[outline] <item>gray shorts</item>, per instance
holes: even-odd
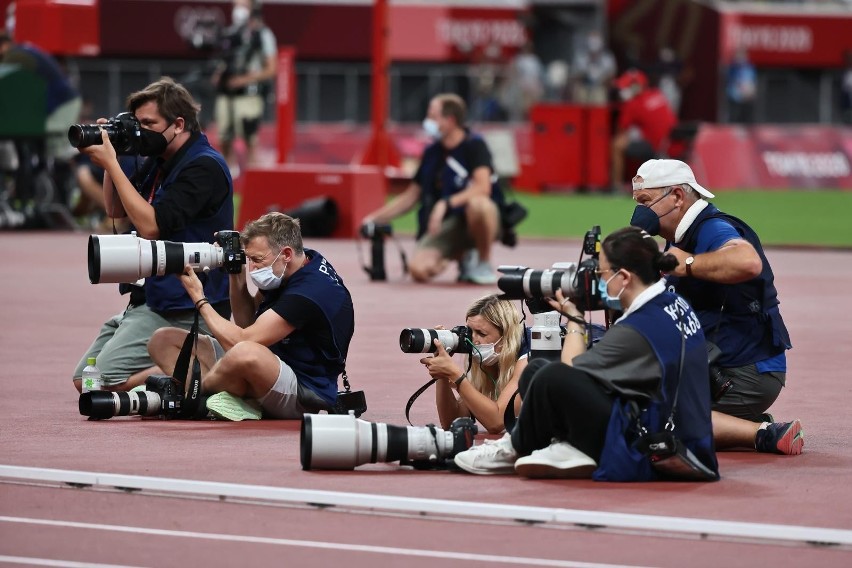
[[[125,383],[132,375],[154,366],[147,349],[148,342],[155,331],[164,327],[176,327],[187,330],[191,329],[194,319],[194,310],[190,309],[170,312],[164,315],[153,311],[146,305],[126,307],[125,311],[112,317],[103,324],[97,336],[76,367],[72,378],[79,379],[89,357],[96,357],[96,364],[102,375],[105,385],[113,386]],[[198,324],[202,333],[211,333],[201,318]]]
[[[327,404],[311,390],[304,387],[299,383],[293,370],[284,361],[280,361],[280,368],[278,377],[275,383],[267,393],[258,399],[263,411],[264,418],[281,419],[301,419],[305,412],[317,412],[321,410],[327,410]],[[225,350],[214,337],[207,336],[213,346],[217,361],[224,355]]]
[[[752,421],[762,421],[761,415],[775,402],[785,384],[786,372],[758,372],[754,364],[744,366],[732,368],[721,368],[723,376],[732,380],[733,386],[717,401],[713,403],[712,409],[733,416]]]

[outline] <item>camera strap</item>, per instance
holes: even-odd
[[[409,399],[406,404],[405,411],[405,415],[408,422],[411,426],[414,426],[410,419],[410,410],[418,397],[430,387],[438,381],[438,379],[432,378],[426,383],[417,390]]]
[[[206,414],[206,407],[201,391],[201,374],[200,365],[197,355],[194,359],[190,376],[189,363],[194,349],[197,354],[199,322],[199,310],[196,309],[193,324],[185,339],[175,364],[173,379],[184,388],[184,398],[179,415],[182,418],[199,418]]]

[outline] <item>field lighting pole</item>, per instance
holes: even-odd
[[[389,81],[388,74],[389,68],[388,41],[390,32],[389,27],[389,0],[375,0],[373,5],[372,32],[372,69],[371,92],[371,119],[372,131],[370,141],[362,158],[361,163],[365,165],[377,165],[384,174],[386,168],[392,163],[398,163],[398,158],[392,148],[387,131],[388,106],[389,94]]]

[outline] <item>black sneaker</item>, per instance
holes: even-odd
[[[804,443],[804,432],[802,429],[800,421],[797,419],[791,422],[781,423],[782,422],[771,423],[765,428],[758,429],[755,439],[755,447],[758,452],[767,453],[772,453],[784,455],[797,455],[801,454]]]

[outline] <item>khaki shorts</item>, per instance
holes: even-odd
[[[434,236],[427,234],[420,238],[416,245],[418,249],[429,248],[438,250],[443,258],[450,259],[459,259],[467,251],[476,248],[476,243],[469,233],[464,215],[460,214],[445,218],[438,234]],[[499,209],[498,210],[498,226],[500,226]],[[499,230],[496,240],[501,239]]]
[[[233,96],[219,95],[216,100],[215,107],[215,117],[220,139],[224,141],[230,141],[238,138],[253,142],[257,135],[258,124],[262,116],[264,107],[263,98],[259,95],[237,95]],[[249,126],[247,131],[247,123],[255,125],[253,127]]]

